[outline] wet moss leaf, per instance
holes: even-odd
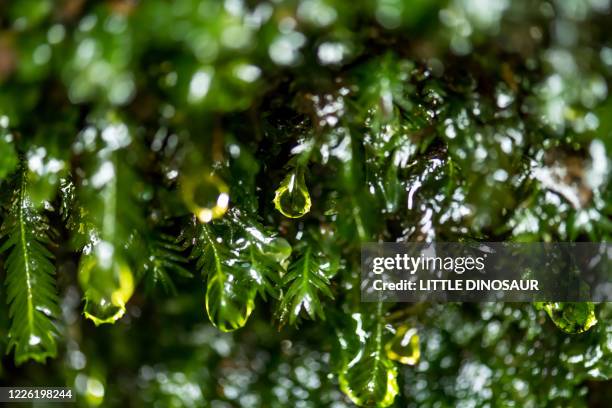
[[[322,237],[309,231],[305,242],[296,248],[297,258],[290,264],[287,274],[283,276],[282,283],[284,290],[277,312],[277,316],[282,323],[296,324],[303,311],[311,319],[325,319],[325,314],[323,308],[323,299],[334,299],[331,289],[331,279],[335,274],[338,268],[338,264],[333,254],[323,251],[321,243]]]
[[[598,323],[595,315],[594,304],[590,302],[547,302],[545,303],[539,303],[537,306],[546,312],[557,327],[563,331],[570,334],[576,334],[585,332]]]
[[[280,273],[283,268],[282,264],[291,253],[291,248],[286,241],[265,230],[259,223],[245,215],[236,209],[232,209],[226,218],[208,223],[196,223],[191,230],[186,232],[182,239],[194,243],[191,258],[196,259],[198,268],[206,279],[205,308],[210,321],[221,331],[230,332],[239,329],[245,325],[255,306],[255,298],[258,293],[263,297],[269,295],[278,297],[275,287],[280,278]]]
[[[397,382],[397,370],[391,361],[384,359],[379,359],[377,355],[363,358],[340,374],[339,379],[340,386],[343,392],[356,404],[363,407],[388,407],[393,403],[399,389]]]
[[[49,250],[51,229],[45,217],[35,207],[29,193],[28,171],[23,164],[15,180],[15,188],[10,210],[3,222],[0,231],[0,237],[3,241],[0,252],[8,255],[5,262],[6,274],[6,301],[9,307],[10,326],[8,332],[8,351],[15,350],[15,363],[19,365],[29,360],[43,362],[49,357],[55,357],[57,350],[56,340],[57,330],[53,321],[60,313],[55,278],[54,256]]]
[[[341,359],[338,370],[338,379],[341,390],[357,405],[363,407],[388,407],[393,403],[399,391],[397,380],[398,373],[395,364],[390,360],[385,352],[384,342],[388,335],[382,319],[382,303],[377,303],[375,312],[371,314],[363,313],[354,313],[351,317],[349,326],[339,333],[338,339]]]

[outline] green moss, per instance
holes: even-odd
[[[612,374],[609,304],[518,304],[361,304],[359,297],[359,250],[367,241],[610,241],[612,206],[609,185],[612,103],[609,95],[612,73],[608,10],[601,1],[477,1],[329,0],[241,1],[152,0],[91,2],[0,1],[0,174],[4,248],[17,241],[44,266],[45,288],[54,295],[41,298],[54,307],[28,314],[22,267],[5,251],[3,258],[7,291],[0,315],[0,349],[18,351],[5,357],[0,379],[4,384],[73,386],[80,405],[127,406],[373,406],[583,406],[603,400]],[[109,311],[94,303],[117,292],[111,320],[116,323],[95,328],[81,314],[103,313]],[[48,329],[43,337],[14,336],[27,321]],[[130,274],[129,296],[116,274],[120,269]],[[15,368],[12,362],[39,361],[58,353],[59,358]],[[18,177],[28,177],[27,195],[19,195]],[[29,231],[9,229],[20,216]],[[46,350],[27,345],[44,337]],[[24,218],[19,207],[36,216]]]

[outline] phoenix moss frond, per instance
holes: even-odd
[[[29,196],[27,170],[22,166],[16,178],[17,183],[7,218],[5,219],[0,232],[3,242],[0,253],[7,253],[6,264],[7,275],[6,280],[10,322],[8,350],[15,349],[15,362],[20,364],[30,359],[42,362],[49,357],[53,357],[58,353],[55,339],[57,331],[53,321],[59,314],[57,291],[55,281],[55,268],[53,262],[54,255],[48,249],[50,242],[49,235],[51,230],[44,215],[33,204]]]

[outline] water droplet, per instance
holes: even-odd
[[[103,298],[94,301],[92,296],[87,293],[85,294],[86,300],[83,313],[86,318],[92,320],[96,326],[103,324],[111,323],[111,324],[122,318],[125,313],[125,307],[113,305],[111,302]]]
[[[291,246],[284,238],[275,238],[270,240],[262,250],[262,254],[270,256],[277,262],[282,263],[290,257],[292,250]]]
[[[303,169],[297,168],[289,173],[276,191],[274,200],[275,208],[288,218],[300,218],[310,211],[311,201],[304,177]]]
[[[183,199],[185,203],[192,213],[196,215],[200,221],[206,223],[211,221],[224,215],[228,207],[229,203],[228,187],[224,182],[215,175],[210,174],[202,177],[183,177],[181,180],[181,188]]]
[[[81,262],[79,270],[79,278],[81,285],[85,290],[85,300],[84,313],[85,317],[93,321],[95,325],[115,322],[125,314],[126,304],[134,292],[134,280],[132,272],[126,263],[120,260],[114,259],[109,267],[104,267],[100,261],[96,249],[89,255],[85,255]]]
[[[419,336],[417,330],[406,325],[404,325],[398,329],[393,339],[384,346],[389,359],[408,365],[416,365],[420,359]]]
[[[555,325],[564,332],[571,334],[576,334],[586,332],[597,323],[594,308],[594,304],[590,302],[573,302],[569,303],[559,302],[547,302],[538,305],[541,309],[545,310]]]

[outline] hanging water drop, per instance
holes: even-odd
[[[571,334],[576,334],[586,332],[597,323],[597,319],[595,315],[594,304],[590,302],[547,302],[536,305],[541,309],[545,310],[555,325],[564,332]]]
[[[420,358],[419,336],[417,330],[406,325],[404,325],[398,329],[393,339],[385,345],[385,348],[388,358],[406,365],[416,365]]]
[[[273,201],[277,210],[287,217],[292,218],[300,218],[310,211],[311,201],[304,177],[304,171],[298,167],[287,175],[275,193],[275,197]]]
[[[122,318],[125,313],[125,307],[112,304],[107,298],[98,298],[87,291],[85,295],[86,300],[85,303],[83,313],[86,318],[92,320],[96,326],[103,324],[111,324]]]
[[[125,262],[110,258],[111,265],[104,265],[107,261],[95,255],[97,251],[83,257],[79,269],[79,278],[81,285],[85,290],[85,300],[84,313],[85,317],[93,321],[96,326],[103,324],[116,322],[125,314],[126,304],[134,292],[134,280],[132,272]]]
[[[229,205],[229,190],[226,184],[219,178],[212,174],[196,177],[190,176],[181,177],[181,188],[183,199],[190,211],[197,216],[200,221],[206,223],[211,221],[224,215]]]

